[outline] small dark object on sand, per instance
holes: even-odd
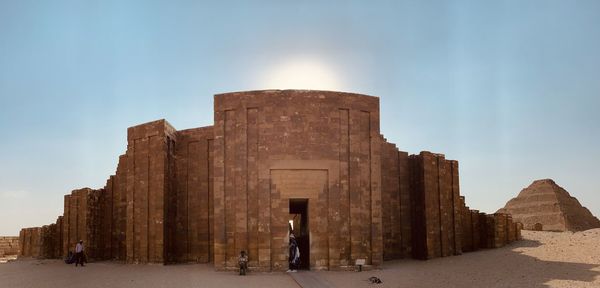
[[[378,277],[372,276],[374,277],[370,277],[369,280],[371,283],[372,284],[379,284],[383,283]]]

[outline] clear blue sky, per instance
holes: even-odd
[[[340,90],[381,96],[381,131],[391,141],[412,154],[426,149],[460,161],[461,188],[469,206],[492,213],[536,178],[553,178],[596,214],[600,215],[600,148],[600,1],[522,1],[88,1],[0,1],[0,235],[16,235],[20,227],[50,224],[63,212],[63,195],[78,187],[102,188],[107,177],[114,173],[119,155],[126,150],[126,127],[164,117],[178,129],[212,125],[213,93],[267,88],[264,79],[292,59],[309,59],[322,65],[335,75]]]

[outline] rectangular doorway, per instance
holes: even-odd
[[[288,220],[290,233],[293,233],[297,241],[300,254],[300,263],[298,268],[304,270],[310,270],[310,247],[308,215],[308,199],[289,199],[289,218]]]

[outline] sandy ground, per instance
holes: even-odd
[[[485,250],[452,257],[435,259],[427,261],[407,260],[386,262],[381,270],[359,272],[316,272],[322,279],[336,287],[600,287],[600,228],[576,233],[562,233],[523,231],[524,240],[499,249]],[[141,287],[145,288],[166,287],[299,287],[287,273],[251,273],[244,278],[230,272],[215,272],[211,265],[126,265],[107,262],[91,263],[84,268],[76,268],[56,260],[19,260],[0,265],[0,287],[68,287],[74,285],[82,287]],[[384,284],[371,284],[366,280],[372,276],[380,277]]]
[[[523,231],[524,240],[516,242],[502,248],[466,253],[460,256],[433,259],[428,261],[419,261],[411,260],[386,262],[382,270],[358,273],[335,272],[319,273],[336,287],[502,287],[600,287],[600,228],[576,233],[567,232],[563,233]],[[368,284],[367,279],[372,275],[380,278],[385,283],[378,285]]]

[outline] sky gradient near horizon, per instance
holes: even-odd
[[[535,179],[552,178],[595,214],[600,216],[600,148],[600,1],[589,0],[565,1],[552,0],[508,1],[63,1],[0,0],[0,193],[0,235],[18,235],[19,228],[51,224],[63,211],[63,195],[82,187],[100,188],[115,170],[119,155],[126,150],[126,127],[165,117],[177,129],[213,125],[213,94],[233,91],[278,88],[332,89],[378,96],[381,104],[381,132],[401,150],[414,154],[424,150],[446,154],[446,158],[459,160],[461,192],[471,208],[493,213]]]

